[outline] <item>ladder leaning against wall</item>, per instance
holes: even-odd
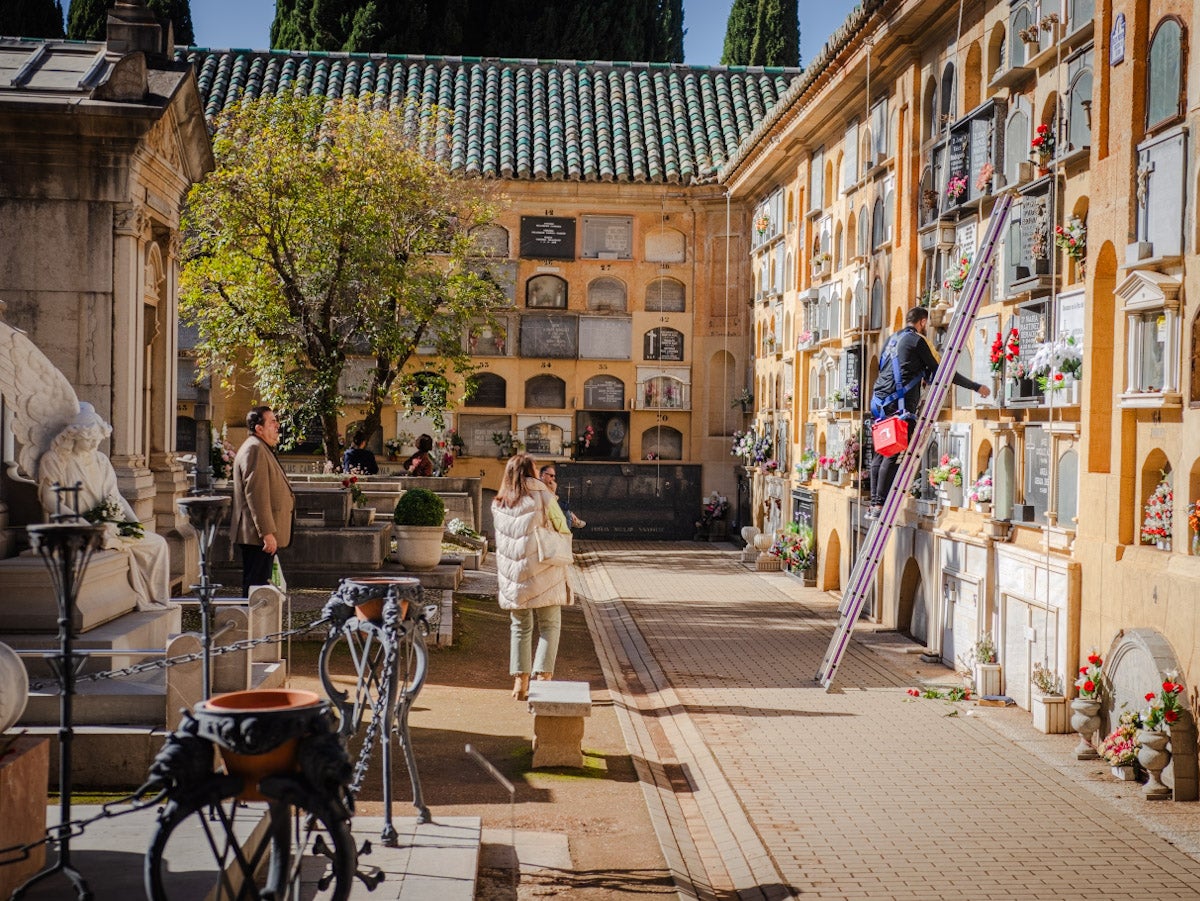
[[[827,691],[831,688],[849,643],[850,637],[874,582],[888,541],[908,490],[918,473],[937,417],[944,403],[962,352],[971,335],[973,322],[990,283],[1001,233],[1007,221],[1013,199],[1012,193],[1006,193],[997,200],[978,255],[973,262],[961,298],[951,322],[941,361],[917,417],[908,448],[902,456],[893,486],[856,559],[839,608],[839,620],[821,666],[815,678]]]

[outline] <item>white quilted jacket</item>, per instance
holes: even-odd
[[[500,608],[508,610],[572,604],[572,598],[567,576],[569,567],[539,562],[533,531],[536,525],[549,525],[544,506],[553,500],[549,490],[539,479],[526,481],[532,493],[514,507],[506,508],[493,503],[492,508],[496,547],[496,560]]]

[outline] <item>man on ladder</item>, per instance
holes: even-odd
[[[926,340],[929,318],[928,310],[918,306],[909,310],[906,316],[906,327],[891,337],[886,343],[880,357],[879,372],[874,385],[870,406],[873,418],[877,421],[898,414],[914,421],[920,403],[922,382],[930,382],[937,370],[938,361]],[[877,519],[899,469],[900,454],[889,456],[875,453],[870,466],[871,505],[866,515],[867,519]],[[951,382],[958,387],[975,391],[985,398],[991,394],[988,387],[955,373]]]

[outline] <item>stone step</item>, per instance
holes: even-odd
[[[161,610],[131,612],[80,634],[74,640],[75,649],[113,651],[112,655],[97,655],[85,665],[84,673],[123,667],[143,660],[142,656],[120,655],[121,650],[165,648],[170,636],[181,632],[181,609],[175,605]],[[0,631],[0,640],[19,652],[28,649],[41,649],[56,651],[59,646],[58,632],[39,631],[33,632]],[[49,675],[50,671],[45,661],[39,658],[23,657],[32,678]]]

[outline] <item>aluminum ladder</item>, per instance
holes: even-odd
[[[986,292],[994,269],[996,251],[1013,202],[1012,193],[1006,193],[998,198],[979,252],[972,264],[962,297],[951,323],[948,337],[940,363],[917,417],[916,425],[910,433],[909,447],[903,454],[893,486],[856,559],[839,608],[839,620],[816,678],[827,691],[831,689],[854,628],[876,576],[897,517],[923,461],[925,450],[952,382],[961,353],[970,337],[973,322]]]

